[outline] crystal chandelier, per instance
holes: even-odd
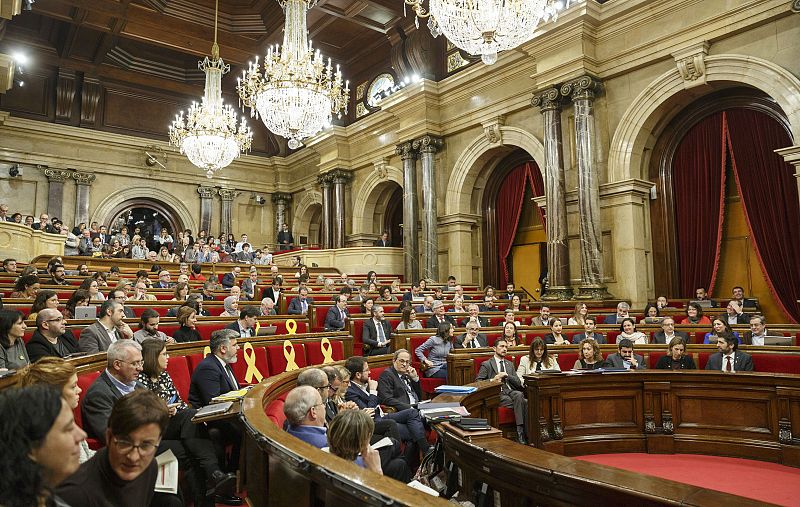
[[[204,96],[201,104],[193,103],[185,117],[182,110],[169,129],[170,143],[179,148],[181,153],[186,155],[194,165],[206,171],[207,178],[211,178],[215,172],[227,166],[243,152],[250,150],[252,143],[252,134],[243,117],[237,128],[238,115],[231,106],[223,104],[221,77],[231,69],[219,56],[219,47],[217,41],[218,0],[215,5],[214,39],[211,60],[207,57],[198,63],[198,67],[206,73]]]
[[[342,112],[346,113],[349,96],[349,82],[343,83],[339,66],[334,72],[329,58],[326,66],[323,58],[318,51],[314,53],[307,36],[306,12],[317,0],[278,0],[285,12],[285,28],[282,48],[276,45],[269,48],[263,64],[263,74],[257,58],[239,80],[237,88],[240,98],[240,104],[250,108],[251,116],[259,115],[269,131],[288,139],[288,147],[295,150],[302,145],[302,140],[316,134],[330,125],[333,113],[340,117]]]
[[[434,38],[442,34],[456,46],[472,55],[480,55],[484,63],[490,65],[496,62],[498,52],[516,47],[532,38],[539,23],[556,19],[559,10],[580,0],[428,0],[428,11],[423,6],[424,0],[404,0],[414,11],[416,16],[415,23],[419,29],[419,18],[428,18],[428,26]]]

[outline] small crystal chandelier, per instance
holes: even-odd
[[[308,39],[306,15],[308,9],[315,5],[316,0],[278,0],[285,12],[285,27],[282,49],[277,45],[270,47],[264,60],[263,75],[257,58],[239,80],[237,88],[240,98],[240,105],[250,108],[251,116],[259,115],[269,131],[288,139],[289,148],[296,149],[302,146],[302,140],[316,134],[330,125],[333,113],[340,117],[342,112],[346,113],[349,96],[349,82],[343,82],[338,64],[334,74],[329,57],[327,67],[318,50],[315,54]]]
[[[218,0],[215,5],[214,40],[212,47],[212,57],[210,61],[208,57],[198,63],[198,67],[206,73],[204,96],[201,104],[193,103],[185,117],[182,110],[169,128],[170,143],[179,148],[181,153],[186,155],[194,165],[206,171],[207,178],[211,178],[216,171],[226,167],[243,152],[249,151],[252,144],[252,134],[243,117],[237,128],[238,115],[231,106],[223,104],[221,77],[231,69],[219,56],[219,47],[217,41]]]
[[[429,11],[423,7],[424,0],[404,0],[414,11],[416,16],[415,23],[419,29],[419,18],[428,18],[428,26],[434,38],[442,34],[456,46],[472,55],[480,55],[485,64],[490,65],[496,63],[498,51],[514,48],[531,39],[539,23],[551,20],[555,21],[559,10],[580,0],[428,0]]]

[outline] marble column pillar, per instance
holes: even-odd
[[[404,184],[403,189],[403,238],[404,272],[405,282],[419,281],[419,267],[418,218],[416,182],[416,161],[417,153],[413,148],[413,144],[409,141],[396,146],[396,152],[400,157],[403,163]]]
[[[211,234],[211,229],[213,206],[213,198],[216,190],[212,187],[200,186],[197,190],[200,197],[200,219],[199,230],[204,230],[207,234]]]
[[[783,158],[785,162],[790,164],[794,167],[795,171],[794,175],[797,181],[798,191],[798,196],[800,196],[800,145],[796,145],[780,149],[774,151]]]
[[[350,173],[340,169],[338,169],[330,172],[333,186],[332,192],[333,196],[333,214],[332,218],[333,224],[333,243],[332,248],[341,248],[345,247],[346,227],[345,217],[347,216],[345,209],[345,194],[346,186],[350,181],[352,177]]]
[[[438,252],[438,225],[435,156],[436,152],[442,147],[442,139],[431,135],[427,135],[412,142],[414,149],[419,151],[422,169],[422,197],[424,214],[423,216],[422,247],[423,260],[422,277],[429,280],[439,281]]]
[[[51,218],[57,217],[63,220],[63,206],[64,182],[71,177],[69,171],[48,168],[44,168],[44,173],[47,178],[49,183],[48,188],[47,212]]]
[[[76,171],[71,174],[76,183],[75,225],[84,222],[89,225],[89,213],[90,191],[91,184],[96,180],[96,174],[81,172]]]
[[[603,283],[600,216],[599,195],[599,177],[596,156],[596,137],[593,104],[596,90],[599,90],[599,82],[590,76],[582,76],[561,86],[561,95],[570,97],[574,105],[576,155],[578,167],[578,200],[580,235],[581,281],[575,299],[608,299],[612,297]]]
[[[531,105],[540,108],[543,122],[545,161],[545,179],[547,250],[548,288],[542,298],[544,300],[566,300],[572,297],[572,289],[570,285],[568,231],[566,208],[565,178],[562,147],[561,110],[561,100],[560,91],[556,88],[550,88],[534,94]]]
[[[283,224],[288,224],[288,207],[292,198],[291,194],[281,192],[272,193],[272,200],[275,212],[275,217],[276,231],[283,231]],[[291,224],[289,229],[292,230]],[[297,239],[294,243],[297,244]]]
[[[332,218],[333,212],[332,179],[329,174],[323,174],[318,176],[317,180],[321,188],[322,202],[321,245],[323,249],[327,249],[332,248],[333,238]]]
[[[232,200],[241,193],[233,189],[221,188],[217,190],[221,200],[220,234],[233,234],[236,238],[237,232],[232,230]]]

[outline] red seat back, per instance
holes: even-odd
[[[271,345],[266,348],[268,370],[274,375],[286,372],[287,360],[284,354],[284,349],[283,345]],[[292,347],[295,353],[295,362],[300,369],[307,366],[305,350],[302,344],[292,343]]]
[[[764,372],[779,373],[800,374],[800,356],[795,355],[771,354],[752,354],[755,371]]]
[[[557,360],[561,370],[568,370],[572,369],[579,357],[577,352],[567,352],[563,353],[559,353]]]
[[[80,409],[84,398],[88,389],[91,385],[99,376],[100,372],[96,371],[94,372],[89,372],[78,376],[78,385],[81,390],[79,397],[79,404],[73,411],[76,424],[82,427],[82,419]]]
[[[656,365],[660,359],[662,357],[666,355],[666,352],[658,351],[650,351],[648,359],[648,368],[653,369]]]
[[[280,428],[283,428],[284,422],[287,421],[283,411],[284,405],[284,401],[281,399],[276,399],[269,403],[265,410],[267,417]]]
[[[202,360],[206,357],[201,353],[191,355],[185,356],[187,360],[188,366],[191,372],[195,372],[194,371]]]
[[[478,374],[480,369],[481,364],[485,361],[492,358],[494,356],[488,355],[486,356],[482,356],[474,358],[473,360],[474,372],[476,378]]]
[[[191,376],[187,359],[185,356],[173,356],[169,358],[167,366],[167,371],[171,377],[176,388],[183,401],[188,401],[189,388],[191,381]]]
[[[244,348],[245,342],[242,342],[237,353],[237,361],[231,365],[235,376],[241,385],[249,383],[255,384],[260,381],[254,375],[248,383],[246,377],[249,367],[244,355]],[[253,347],[252,356],[255,362],[255,367],[264,379],[270,376],[266,350],[264,347]]]
[[[322,352],[322,341],[317,342],[306,342],[305,347],[308,365],[322,365],[324,361],[324,355]],[[331,340],[330,343],[333,359],[337,361],[344,359],[343,342],[339,340]]]
[[[713,353],[711,352],[700,352],[698,356],[698,369],[705,369],[708,359]]]

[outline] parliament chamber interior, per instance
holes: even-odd
[[[800,195],[800,0],[427,0],[0,0],[0,441],[9,443],[0,466],[0,506],[314,506],[798,505],[800,481]]]

